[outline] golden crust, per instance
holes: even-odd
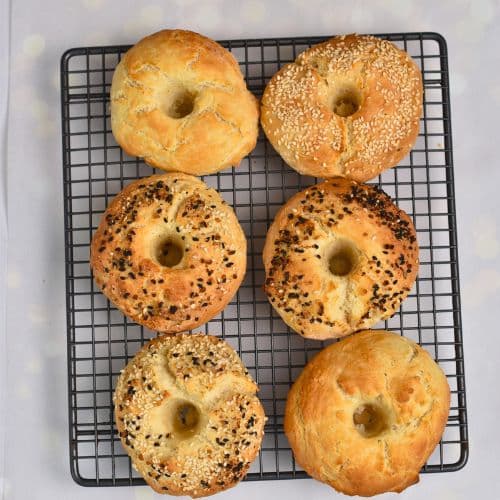
[[[417,138],[422,107],[423,85],[420,71],[409,55],[388,41],[371,36],[348,35],[334,38],[311,48],[298,56],[295,62],[284,66],[273,77],[265,89],[261,107],[261,124],[270,142],[288,164],[300,173],[323,178],[345,176],[361,182],[374,178],[384,170],[397,164],[411,149]],[[360,106],[351,116],[339,116],[333,111],[335,101],[349,94]]]
[[[399,492],[418,481],[419,472],[439,441],[446,425],[450,403],[450,392],[446,376],[425,350],[408,340],[390,332],[367,330],[331,345],[319,353],[305,368],[290,390],[286,405],[284,427],[296,460],[311,476],[348,495],[370,496],[385,492]],[[353,420],[357,408],[372,404],[384,409],[383,417],[386,428],[371,437],[365,437],[358,430]]]
[[[263,259],[266,273],[265,290],[274,308],[291,328],[305,337],[319,339],[341,337],[361,329],[368,328],[394,314],[408,294],[416,278],[418,267],[418,248],[415,229],[409,216],[397,207],[387,195],[376,187],[338,177],[313,186],[295,195],[281,208],[267,233],[263,254]],[[353,269],[348,275],[339,276],[330,272],[329,263],[333,254],[343,248],[353,256]]]
[[[141,40],[126,53],[116,68],[111,86],[111,124],[115,139],[128,154],[141,157],[149,164],[170,171],[178,171],[196,175],[202,175],[216,172],[230,166],[235,165],[255,147],[258,133],[258,101],[247,89],[237,62],[231,53],[212,40],[196,33],[180,30],[163,30]],[[194,104],[192,111],[184,117],[174,118],[168,108],[177,98],[182,99],[186,94]]]
[[[161,336],[147,343],[127,365],[118,379],[114,397],[116,423],[122,443],[137,470],[156,492],[195,497],[207,496],[234,486],[242,479],[259,451],[264,431],[265,417],[263,408],[256,394],[258,387],[251,378],[235,351],[224,340],[208,335],[183,334],[175,336]],[[200,414],[192,432],[185,434],[176,427],[175,420],[179,405],[192,404]]]
[[[236,292],[244,277],[246,269],[246,238],[232,209],[217,193],[196,177],[179,173],[170,173],[137,180],[126,187],[110,203],[92,239],[90,263],[96,282],[103,292],[123,313],[139,323],[153,330],[171,333],[192,329],[206,322],[224,308]],[[185,251],[178,265],[168,267],[160,264],[155,255],[160,244],[171,239]]]

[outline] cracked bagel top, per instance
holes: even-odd
[[[408,294],[416,278],[418,267],[418,247],[415,229],[409,216],[395,205],[389,196],[375,186],[356,183],[345,178],[338,177],[308,188],[292,197],[278,212],[267,234],[263,255],[266,274],[265,290],[274,308],[289,326],[304,337],[320,339],[340,337],[361,329],[368,328],[394,314]]]
[[[210,174],[239,163],[255,146],[258,133],[258,106],[256,98],[248,91],[237,61],[232,54],[217,43],[199,34],[181,30],[163,30],[141,40],[126,53],[116,68],[111,86],[111,121],[113,134],[116,140],[128,154],[141,157],[149,164],[170,171],[178,171],[195,175]]]
[[[446,425],[450,404],[450,391],[445,374],[424,349],[409,340],[391,332],[367,330],[328,346],[310,361],[289,391],[285,412],[284,428],[297,462],[313,477],[348,495],[369,496],[385,492],[399,492],[418,481],[418,473],[438,443]]]
[[[258,389],[236,352],[222,339],[210,335],[180,334],[175,336],[163,335],[147,343],[129,362],[119,376],[114,394],[115,418],[122,443],[137,470],[157,493],[176,495],[188,495],[194,498],[207,496],[234,486],[244,477],[260,449],[266,419],[262,405],[256,395]]]
[[[294,62],[286,65],[274,75],[264,92],[261,109],[261,123],[270,142],[288,164],[300,173],[323,178],[345,176],[358,181],[365,181],[375,177],[382,171],[395,165],[408,153],[415,142],[419,131],[419,120],[422,113],[422,77],[419,69],[408,54],[389,42],[372,36],[349,35],[334,38],[311,48],[300,54]]]

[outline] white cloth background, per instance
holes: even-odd
[[[9,2],[2,2],[0,6],[0,68],[4,68],[0,75],[0,493],[4,487],[4,465],[5,433],[6,405],[5,401],[6,377],[6,339],[5,335],[6,289],[4,285],[6,278],[7,254],[7,224],[6,201],[6,172],[7,168],[6,161],[7,129],[7,103],[9,74],[8,70],[9,54],[9,39],[10,35],[9,28]]]
[[[146,500],[155,496],[147,487],[85,489],[74,484],[69,476],[67,434],[66,363],[62,182],[58,74],[60,56],[65,49],[76,46],[133,43],[144,35],[164,27],[182,27],[196,30],[216,39],[296,35],[322,35],[355,32],[439,31],[448,39],[450,71],[461,277],[471,457],[465,469],[455,474],[422,475],[420,484],[406,491],[405,499],[468,500],[474,496],[486,500],[500,498],[500,434],[498,424],[500,409],[497,368],[500,345],[496,318],[500,292],[500,229],[498,191],[500,172],[497,152],[500,99],[500,1],[492,0],[401,1],[397,0],[356,1],[304,0],[282,1],[191,0],[134,2],[130,0],[13,0],[10,17],[11,37],[8,45],[8,1],[0,2],[0,56],[3,70],[0,79],[0,219],[0,279],[6,238],[3,222],[7,205],[9,233],[7,279],[1,281],[0,300],[5,292],[7,302],[6,327],[0,345],[1,376],[6,394],[0,416],[6,417],[5,445],[0,460],[2,498],[10,500],[127,499]],[[326,499],[335,496],[330,488],[310,480],[245,483],[217,498],[237,499],[250,498]],[[10,57],[7,170],[3,164],[5,153],[2,142],[7,90],[5,83],[9,45]],[[7,201],[1,184],[7,179]]]

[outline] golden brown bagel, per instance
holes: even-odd
[[[111,86],[111,123],[114,138],[128,154],[141,157],[149,164],[170,171],[178,171],[196,175],[213,173],[236,164],[255,147],[258,133],[258,104],[256,98],[248,91],[238,64],[232,54],[214,41],[196,33],[180,30],[163,30],[141,40],[126,53],[116,68]]]
[[[210,336],[191,334],[183,334],[175,336],[161,336],[145,345],[128,364],[119,377],[114,396],[116,424],[124,447],[129,454],[136,469],[156,492],[174,495],[206,496],[231,487],[243,478],[259,450],[263,435],[265,419],[264,410],[256,394],[258,387],[249,375],[235,351],[223,340]]]
[[[345,176],[358,181],[365,181],[375,177],[384,170],[395,165],[410,151],[418,135],[423,93],[421,72],[409,56],[390,42],[371,36],[348,35],[334,38],[311,48],[299,55],[295,62],[286,65],[274,75],[264,92],[261,109],[261,124],[268,138],[287,164],[302,174],[325,178],[336,176]]]
[[[400,492],[418,481],[419,472],[439,441],[446,425],[450,403],[450,392],[446,376],[425,350],[407,339],[386,331],[363,331],[326,348],[310,361],[292,387],[288,395],[285,413],[284,427],[296,460],[311,476],[348,495],[370,496],[385,492]]]
[[[389,197],[375,186],[360,184],[345,178],[338,177],[308,188],[292,197],[279,211],[267,234],[263,255],[266,274],[265,290],[273,306],[287,324],[304,337],[322,339],[345,336],[357,330],[371,327],[376,323],[393,315],[409,292],[416,278],[418,267],[418,248],[415,229],[409,216],[395,205]]]
[[[244,276],[246,267],[246,238],[232,209],[217,193],[198,178],[180,173],[170,173],[137,180],[129,185],[116,196],[107,208],[92,239],[90,263],[96,282],[103,292],[123,313],[142,325],[154,330],[171,333],[192,329],[206,322],[223,309],[235,294]]]

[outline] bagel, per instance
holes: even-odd
[[[226,342],[215,337],[196,334],[181,334],[176,336],[161,336],[147,343],[128,364],[119,377],[114,395],[115,419],[122,444],[131,457],[134,466],[156,492],[174,495],[206,496],[231,487],[243,478],[259,450],[263,436],[265,420],[264,410],[256,394],[258,389],[236,353]]]
[[[248,91],[238,64],[232,54],[217,43],[199,34],[181,30],[163,30],[141,40],[124,55],[114,72],[111,89],[111,123],[113,135],[120,146],[130,155],[142,157],[148,164],[169,171],[178,171],[194,175],[210,174],[236,164],[255,147],[258,134],[258,104],[256,98]]]
[[[153,330],[170,333],[192,329],[208,321],[227,305],[238,289],[246,271],[246,238],[232,209],[217,193],[198,178],[180,173],[171,173],[140,179],[130,184],[115,197],[106,210],[92,239],[90,262],[95,281],[105,295],[127,316],[136,322]]]
[[[394,314],[408,294],[416,278],[418,267],[418,248],[415,229],[409,216],[395,205],[386,194],[375,186],[360,184],[345,178],[338,177],[310,187],[294,196],[280,209],[267,233],[263,254],[266,277],[264,288],[273,307],[293,330],[307,338],[324,339],[344,336],[360,329],[368,328]]]
[[[268,139],[287,164],[302,174],[325,178],[345,176],[361,182],[374,178],[384,170],[395,165],[410,151],[418,136],[423,94],[422,79],[420,71],[409,55],[388,41],[371,36],[350,35],[332,38],[301,53],[293,63],[286,65],[272,77],[263,94],[261,109],[261,123]]]
[[[308,363],[290,390],[286,403],[284,427],[296,461],[314,478],[328,484],[340,492],[350,495],[370,496],[386,492],[400,492],[418,481],[419,472],[438,443],[446,425],[450,404],[450,391],[445,374],[424,349],[405,338],[387,331],[363,331],[326,348]]]

